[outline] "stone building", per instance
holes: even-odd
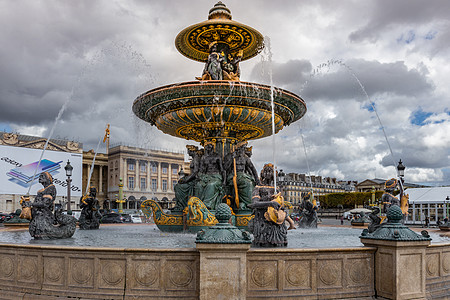
[[[376,191],[384,191],[385,187],[384,186],[387,179],[382,179],[376,178],[374,179],[367,179],[357,184],[356,185],[356,192],[371,192],[373,188]],[[427,187],[423,185],[422,185],[405,182],[403,184],[404,188],[416,188]]]
[[[158,150],[153,150],[123,145],[117,145],[109,148],[108,163],[108,191],[107,198],[111,200],[110,206],[115,207],[115,201],[118,196],[120,178],[123,178],[123,188],[124,196],[127,200],[125,208],[132,209],[137,208],[142,201],[146,199],[155,199],[166,208],[172,208],[175,204],[174,197],[175,199],[174,187],[178,180],[178,174],[182,167],[184,171],[189,170],[189,163],[184,163],[184,152],[174,152]]]
[[[307,192],[313,192],[314,196],[322,195],[330,193],[345,192],[349,192],[346,190],[346,186],[339,184],[335,178],[316,176],[313,175],[309,176],[305,174],[290,173],[285,175],[283,179],[279,181],[279,185],[284,199],[288,201],[296,207],[301,203],[302,199],[302,193]],[[281,170],[279,175],[284,174]]]

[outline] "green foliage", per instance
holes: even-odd
[[[320,206],[323,208],[336,208],[341,205],[345,208],[354,208],[356,204],[356,206],[362,206],[366,204],[369,204],[372,198],[372,192],[353,192],[351,193],[332,193],[324,195],[319,196]],[[375,191],[375,201],[379,200],[384,192],[382,191]]]

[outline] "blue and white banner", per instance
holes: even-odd
[[[57,196],[67,196],[67,180],[66,173],[64,168],[69,160],[73,168],[71,179],[71,196],[82,196],[82,154],[47,150],[45,152],[40,163],[38,164],[43,149],[34,149],[0,145],[0,194],[18,194],[25,195],[28,191],[31,184],[30,195],[35,195],[42,186],[38,181],[39,175],[43,172],[47,172],[51,174],[53,178],[53,182],[57,190]]]

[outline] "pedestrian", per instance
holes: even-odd
[[[429,225],[429,219],[427,216],[425,219],[425,227],[427,227],[428,229]]]
[[[344,218],[342,215],[340,218],[341,225],[345,224],[344,223]]]

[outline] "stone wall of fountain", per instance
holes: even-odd
[[[201,265],[206,263],[216,268],[221,259],[211,259],[211,255],[215,256],[210,249],[208,261],[201,262],[202,250],[193,248],[175,249],[142,249],[66,247],[23,245],[0,245],[0,297],[11,299],[26,297],[34,299],[51,299],[51,296],[68,297],[79,297],[85,299],[155,299],[163,297],[167,299],[202,299],[206,292],[200,285]],[[246,261],[246,267],[242,278],[233,275],[236,282],[247,282],[244,293],[247,299],[292,299],[298,297],[321,298],[325,299],[348,298],[361,299],[365,297],[369,298],[375,295],[375,258],[376,248],[372,247],[328,249],[259,249],[243,250]],[[426,294],[429,299],[445,299],[450,293],[450,244],[426,246],[424,256],[416,256],[424,263],[418,265],[419,270],[418,275],[424,277]],[[383,269],[383,278],[396,278],[387,267]],[[403,285],[403,289],[421,288]],[[232,289],[233,281],[225,281]],[[230,260],[227,264],[231,268],[233,264]]]

